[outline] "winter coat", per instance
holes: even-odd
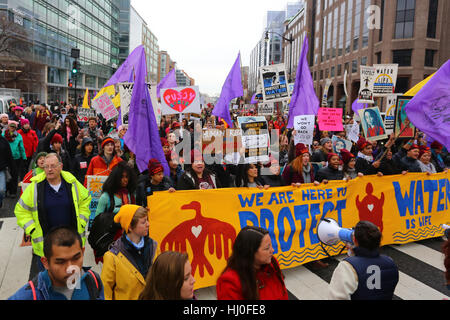
[[[369,161],[363,158],[359,157],[357,157],[356,160],[355,168],[357,173],[361,173],[365,175],[376,175],[379,170],[372,165]]]
[[[80,281],[80,287],[74,289],[71,300],[91,300],[90,291],[97,293],[97,297],[92,297],[92,300],[104,300],[104,296],[103,285],[100,277],[96,272],[91,271],[95,276],[95,280],[92,275],[88,270],[91,268],[83,267],[84,272],[81,276]],[[51,281],[47,270],[39,273],[37,277],[37,283],[35,286],[36,300],[67,300],[67,298],[62,294],[53,290]],[[21,288],[12,296],[7,300],[34,300],[33,291],[28,283]]]
[[[316,181],[321,182],[324,180],[329,180],[327,181],[336,180],[343,180],[344,178],[344,173],[338,169],[334,169],[329,166],[322,168],[318,171],[318,172],[316,176]]]
[[[401,166],[402,170],[407,171],[413,173],[421,173],[422,171],[421,166],[420,168],[419,160],[417,160],[406,156],[402,158],[400,162],[400,168]]]
[[[92,140],[91,138],[84,138],[81,147],[81,152],[75,156],[74,160],[72,162],[72,172],[77,179],[82,183],[84,183],[84,180],[89,166],[92,159],[92,158],[96,156],[97,155],[92,152],[90,155],[86,155],[85,148],[86,144],[93,141]]]
[[[29,131],[25,133],[23,129],[18,130],[18,132],[22,137],[26,155],[27,158],[31,158],[34,154],[36,152],[39,140],[37,135],[35,131],[30,129]]]
[[[258,287],[260,300],[288,300],[288,293],[284,281],[281,281],[276,274],[274,266],[271,264],[263,266],[257,273],[256,276],[258,283],[263,284]],[[241,281],[237,272],[232,269],[227,269],[219,278],[216,285],[217,299],[220,300],[244,300],[242,289]],[[277,264],[279,263],[275,260]]]
[[[125,232],[122,237],[115,241],[108,252],[106,252],[103,258],[103,264],[101,277],[104,287],[105,300],[137,300],[140,294],[145,287],[146,283],[145,278],[150,268],[157,249],[157,242],[148,237],[144,237],[144,247],[139,250],[132,245],[126,238]],[[142,268],[148,271],[142,274]]]
[[[11,167],[12,166],[13,158],[11,148],[8,141],[3,137],[5,136],[0,136],[0,171],[4,171],[7,167]]]
[[[305,183],[304,180],[303,174],[300,174],[293,169],[291,165],[288,165],[283,172],[282,177],[283,177],[284,185],[290,186],[293,183],[301,183],[301,184]],[[310,170],[310,175],[311,183],[313,183],[315,178],[314,171],[312,165],[310,164],[311,169]]]
[[[114,157],[109,164],[107,164],[103,157],[99,155],[97,155],[91,159],[88,169],[86,173],[86,176],[92,175],[96,175],[107,176],[111,173],[113,169],[119,162],[123,161],[123,159],[117,156],[114,156]],[[86,178],[85,180],[85,186],[86,184]]]
[[[36,116],[34,120],[33,126],[33,130],[39,130],[41,133],[44,127],[47,122],[50,122],[52,115],[52,113],[48,110],[43,111],[45,112],[38,111],[36,112]]]
[[[23,139],[21,135],[17,133],[17,137],[12,142],[8,141],[12,154],[14,160],[18,160],[21,159],[26,160],[27,158],[24,145],[23,143]],[[3,136],[5,136],[5,133],[3,133]]]
[[[160,184],[156,185],[151,184],[149,174],[144,174],[139,177],[136,193],[136,204],[140,206],[147,207],[147,197],[153,194],[153,192],[160,191],[166,191],[173,187],[173,183],[169,177],[164,176],[163,180]]]
[[[177,190],[198,190],[198,187],[196,187],[194,178],[191,174],[190,172],[186,171],[179,179],[177,185]],[[206,177],[206,174],[210,176],[215,187],[216,188],[221,188],[220,182],[219,181],[213,173],[208,173],[205,169],[203,176],[204,177]]]

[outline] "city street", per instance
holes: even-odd
[[[424,240],[406,245],[384,246],[381,251],[395,260],[399,268],[400,274],[400,279],[395,292],[394,300],[436,300],[449,299],[450,295],[445,285],[444,274],[443,255],[440,251],[443,242],[442,238]],[[6,299],[27,282],[29,277],[32,255],[30,246],[21,247],[23,232],[17,225],[13,212],[16,199],[5,199],[4,206],[0,210],[0,300]],[[285,280],[289,292],[290,299],[307,300],[327,300],[328,288],[333,272],[340,260],[345,259],[345,254],[331,259],[327,258],[321,261],[329,263],[329,267],[321,270],[315,270],[309,266],[302,266],[290,269],[284,270]],[[196,295],[199,300],[216,300],[215,286],[197,290]],[[95,265],[92,251],[88,245],[85,252],[84,265],[93,267],[94,271],[101,273],[101,265]]]

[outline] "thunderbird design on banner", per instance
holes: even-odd
[[[224,269],[236,236],[242,228],[248,225],[260,226],[268,230],[276,257],[282,269],[296,267],[308,262],[340,254],[345,247],[343,242],[324,249],[317,235],[318,223],[324,218],[334,219],[342,228],[352,228],[361,220],[371,221],[381,229],[383,235],[382,245],[401,244],[444,235],[441,225],[450,223],[450,194],[449,173],[444,173],[429,175],[420,173],[409,173],[404,176],[367,176],[348,181],[334,181],[316,186],[307,183],[299,188],[289,187],[270,188],[264,191],[256,188],[234,188],[203,190],[179,191],[174,193],[157,192],[148,198],[150,213],[150,236],[159,243],[158,253],[170,250],[187,252],[192,265],[193,274],[196,280],[196,288],[213,286]]]

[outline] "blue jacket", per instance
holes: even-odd
[[[36,300],[68,300],[65,296],[53,290],[51,281],[47,270],[38,274],[37,285],[35,285],[36,295]],[[90,268],[83,267],[84,273],[81,278],[81,285],[80,289],[74,289],[71,301],[72,300],[90,300],[90,296],[88,286],[95,286],[95,281],[89,281],[94,279],[88,271]],[[9,300],[33,300],[33,292],[28,282],[12,296],[7,299]],[[95,300],[104,300],[104,295],[103,286],[99,275],[94,272],[98,285],[98,296]],[[91,278],[87,281],[87,277]],[[93,289],[97,291],[97,288]]]

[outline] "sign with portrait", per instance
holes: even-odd
[[[347,149],[345,150],[351,151],[351,149],[353,145],[351,141],[343,139],[337,136],[333,135],[332,138],[332,144],[334,153],[341,155],[340,154],[342,149]]]
[[[276,65],[271,65],[260,67],[261,78],[263,98],[264,102],[278,102],[290,99],[290,89],[286,77],[285,64],[278,64]]]
[[[397,100],[397,104],[395,112],[395,135],[401,138],[415,138],[415,127],[409,120],[406,114],[405,107],[413,97],[407,96],[400,96]]]
[[[378,107],[374,107],[372,108],[368,108],[359,110],[358,112],[361,119],[361,123],[363,130],[366,139],[370,141],[381,140],[388,138],[384,124],[383,120]]]

